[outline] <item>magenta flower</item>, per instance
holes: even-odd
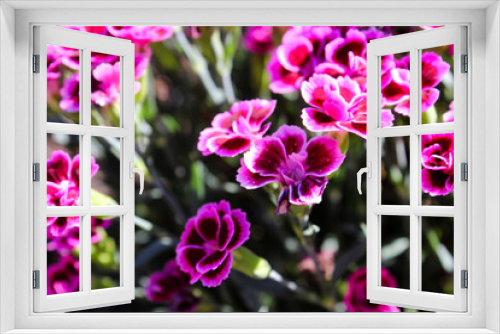
[[[79,155],[76,155],[72,160],[66,152],[59,150],[51,152],[51,158],[47,160],[47,206],[69,206],[78,205],[79,195]],[[59,236],[63,234],[67,228],[78,225],[79,221],[78,217],[49,217],[47,220],[47,225],[52,235]],[[91,157],[91,176],[95,175],[99,167],[95,162],[95,158]]]
[[[101,63],[91,72],[97,83],[97,89],[93,90],[91,94],[91,98],[98,106],[105,106],[113,103],[120,98],[120,63],[118,61],[113,65],[106,63]],[[140,82],[135,82],[135,94],[140,90]]]
[[[238,102],[232,105],[230,110],[216,115],[211,123],[212,127],[204,129],[200,134],[197,148],[204,155],[216,154],[222,157],[233,157],[247,150],[255,140],[260,139],[267,131],[271,123],[262,124],[274,111],[276,104],[275,100],[270,101],[257,99]]]
[[[79,290],[79,263],[73,257],[69,255],[70,256],[61,257],[58,263],[47,266],[47,295],[75,292]]]
[[[154,273],[150,276],[148,285],[145,288],[145,292],[146,298],[155,303],[169,303],[170,310],[174,312],[190,312],[195,310],[195,309],[201,301],[201,299],[193,295],[189,282],[191,277],[187,274],[181,271],[179,266],[175,260],[168,261],[163,270]]]
[[[181,240],[176,249],[176,260],[181,270],[190,276],[190,284],[193,284],[200,279],[204,287],[215,287],[228,277],[231,270],[233,258],[231,251],[242,245],[250,237],[250,224],[246,218],[246,213],[239,209],[232,209],[227,201],[222,200],[218,203],[208,203],[199,208],[196,216],[189,219],[181,236]]]
[[[273,26],[253,26],[247,28],[244,35],[243,44],[246,49],[254,53],[260,54],[264,54],[272,51],[273,47]]]
[[[445,134],[422,135],[422,188],[423,192],[427,193],[431,196],[442,196],[452,193],[454,186],[454,136],[452,132]]]
[[[394,111],[406,116],[410,116],[410,73],[409,69],[403,67],[407,61],[398,61],[396,67],[382,75],[381,84],[383,99],[382,105],[387,106],[395,106]],[[439,98],[440,91],[434,87],[438,85],[450,68],[450,65],[444,61],[439,55],[434,52],[423,52],[422,57],[422,112],[427,111]]]
[[[145,294],[148,299],[153,302],[159,303],[172,301],[179,293],[186,289],[190,289],[190,276],[180,270],[179,265],[173,259],[172,261],[167,262],[163,270],[154,273],[150,276],[148,285],[145,288]]]
[[[365,34],[357,29],[352,28],[347,31],[344,37],[339,37],[333,40],[325,46],[325,57],[327,62],[335,65],[338,70],[337,75],[348,75],[352,77],[361,76],[359,75],[366,76],[366,52],[367,38]]]
[[[165,40],[173,36],[174,30],[173,26],[108,26],[107,29],[111,35],[117,37],[131,40],[134,44],[145,44],[153,42],[157,42]]]
[[[454,101],[452,101],[449,106],[449,110],[445,113],[443,115],[443,121],[446,122],[454,122]]]
[[[237,179],[241,186],[248,189],[255,189],[276,181],[282,188],[278,199],[278,207],[276,212],[283,215],[289,211],[291,204],[298,205],[309,205],[321,203],[321,197],[328,181],[327,176],[340,167],[345,157],[341,152],[337,140],[321,136],[313,138],[307,143],[306,132],[297,126],[283,125],[271,136],[258,140],[244,156],[241,160],[241,166],[238,170]]]
[[[80,239],[79,217],[70,217],[65,219],[70,221],[64,221],[65,218],[61,218],[61,224],[68,226],[59,236],[53,236],[49,226],[47,230],[47,251],[57,251],[61,254],[67,254],[71,251],[78,248]],[[98,242],[102,239],[101,235],[97,231],[98,228],[106,228],[111,224],[111,220],[105,220],[91,216],[91,243],[93,244]]]
[[[348,279],[348,284],[347,291],[344,298],[344,301],[347,311],[352,312],[398,312],[402,311],[398,307],[387,305],[371,304],[367,298],[366,288],[367,284],[366,271],[366,266],[354,272]],[[395,279],[386,268],[381,268],[381,286],[397,288],[397,283]]]
[[[80,98],[79,89],[79,73],[75,73],[65,80],[62,87],[60,91],[61,99],[59,103],[59,107],[63,110],[67,112],[72,113],[79,112],[80,107],[79,104],[79,96]]]
[[[362,92],[358,83],[348,77],[339,77],[335,79],[328,75],[322,74],[315,74],[308,81],[303,83],[301,91],[304,99],[313,108],[304,108],[302,111],[302,118],[304,126],[310,131],[314,132],[337,131],[348,131],[366,139],[367,110],[366,103],[366,94]],[[382,126],[391,126],[394,118],[390,110],[386,109],[382,109]]]

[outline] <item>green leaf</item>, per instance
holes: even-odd
[[[203,164],[199,161],[197,161],[191,165],[191,188],[196,192],[198,199],[202,200],[205,196],[204,177],[204,168]]]
[[[114,205],[118,205],[118,203],[113,199],[109,196],[102,193],[94,189],[91,189],[91,205],[94,206],[100,206],[107,205],[105,206]]]
[[[390,243],[389,244],[382,247],[381,255],[382,259],[384,262],[391,259],[396,257],[403,253],[409,248],[410,244],[409,240],[405,237],[401,237],[394,240]]]
[[[267,260],[258,256],[247,248],[245,247],[240,247],[232,251],[233,259],[232,268],[241,272],[245,274],[250,277],[258,279],[264,279],[268,277],[272,270],[270,265]]]

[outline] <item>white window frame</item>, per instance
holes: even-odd
[[[370,169],[367,184],[367,298],[374,303],[394,305],[432,311],[454,311],[463,312],[467,310],[467,290],[461,288],[461,270],[467,270],[467,185],[475,181],[471,178],[467,182],[460,180],[461,163],[467,163],[467,134],[466,130],[467,92],[467,73],[461,73],[461,55],[467,55],[466,27],[457,25],[374,40],[368,44],[367,61],[368,120],[367,125],[367,162]],[[454,122],[429,124],[422,124],[421,98],[421,55],[423,50],[446,45],[454,45],[454,71],[453,75],[454,87]],[[443,134],[452,132],[454,136],[454,201],[454,206],[422,206],[421,163],[421,136],[431,134]],[[422,217],[453,217],[453,260],[454,264],[453,277],[453,294],[429,292],[422,290]],[[398,54],[410,52],[410,124],[406,126],[382,127],[380,123],[381,97],[381,60],[383,56]],[[409,271],[410,275],[409,289],[381,287],[381,263],[382,217],[391,215],[409,217],[410,259]],[[410,142],[409,171],[409,205],[386,205],[382,204],[381,169],[382,139],[407,136]]]
[[[88,329],[88,333],[98,333],[113,329],[119,332],[142,333],[148,328],[167,333],[236,332],[237,327],[270,333],[338,333],[343,332],[358,333],[494,333],[500,330],[498,315],[500,308],[498,280],[500,276],[500,263],[498,259],[500,239],[499,219],[500,179],[498,168],[500,162],[498,124],[500,77],[499,55],[500,51],[500,11],[494,2],[453,2],[439,1],[405,4],[398,2],[398,9],[390,9],[397,5],[392,2],[347,2],[285,1],[216,3],[164,2],[123,2],[119,4],[104,1],[94,2],[26,2],[8,1],[1,4],[0,24],[8,29],[1,30],[0,41],[2,46],[0,62],[2,73],[14,74],[10,67],[15,65],[15,87],[9,87],[9,78],[1,77],[1,129],[6,130],[5,120],[13,121],[11,109],[6,112],[5,107],[15,107],[15,129],[1,132],[0,153],[2,160],[0,180],[13,187],[0,189],[1,199],[1,285],[2,301],[0,306],[2,330],[16,329],[13,333],[38,333],[36,329],[51,328],[50,333],[71,333],[73,328]],[[470,278],[468,293],[469,311],[463,314],[448,313],[430,314],[210,314],[33,314],[30,283],[32,263],[28,256],[32,240],[30,228],[32,213],[29,209],[31,203],[24,200],[31,191],[31,148],[29,144],[32,140],[31,103],[26,97],[31,95],[30,62],[32,25],[49,24],[96,25],[100,24],[135,25],[351,25],[409,25],[466,24],[469,28],[470,54],[469,99],[469,119],[470,177],[475,180],[469,191],[469,220],[474,229],[468,228],[471,241],[468,245]],[[15,211],[9,210],[7,199],[15,185]],[[15,60],[13,51],[3,48],[4,44],[15,47]],[[5,174],[15,170],[15,182],[8,180],[13,176]],[[12,145],[10,134],[15,134],[15,145]],[[487,267],[485,260],[485,254],[490,254]],[[461,6],[461,9],[448,9],[452,6]],[[122,9],[127,8],[147,8],[142,10]],[[53,8],[58,10],[40,10],[40,8]],[[10,34],[15,30],[15,41]],[[485,63],[491,64],[485,72]],[[143,329],[134,330],[141,324]],[[15,227],[11,223],[15,217]]]
[[[33,74],[34,104],[34,142],[33,146],[34,162],[39,164],[39,181],[33,184],[34,204],[33,226],[34,236],[33,269],[39,271],[39,288],[34,290],[34,312],[69,311],[128,303],[135,298],[134,224],[135,210],[134,202],[135,198],[134,190],[135,180],[131,177],[130,170],[133,166],[135,153],[134,72],[134,45],[127,40],[50,26],[34,26],[34,52],[39,55],[39,73]],[[70,217],[76,216],[80,217],[79,274],[79,290],[75,292],[47,296],[47,217]],[[47,45],[56,45],[79,50],[79,104],[79,124],[47,122]],[[80,202],[78,206],[47,207],[47,137],[48,133],[79,136],[80,172]],[[91,52],[120,56],[120,124],[115,127],[91,125]],[[119,218],[119,238],[120,242],[119,261],[119,286],[110,288],[95,290],[91,289],[91,216],[115,216]],[[97,206],[91,204],[91,141],[93,137],[107,137],[117,138],[120,148],[119,205]]]

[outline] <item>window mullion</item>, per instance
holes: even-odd
[[[413,293],[417,292],[420,284],[420,273],[421,269],[419,265],[420,253],[420,241],[419,224],[420,218],[415,214],[414,210],[419,204],[418,196],[419,192],[418,180],[420,175],[418,161],[419,163],[418,136],[414,131],[419,122],[420,100],[419,59],[419,53],[418,49],[410,49],[410,126],[411,130],[410,137],[410,206],[411,210],[410,219],[410,291]]]
[[[90,294],[91,288],[91,216],[90,212],[91,200],[91,135],[89,130],[91,121],[91,56],[89,48],[84,48],[81,64],[81,69],[80,88],[81,92],[80,99],[82,107],[82,125],[87,129],[86,133],[82,136],[81,167],[80,188],[82,192],[82,204],[86,212],[85,216],[83,216],[83,222],[81,231],[80,248],[81,253],[80,274],[83,284],[83,291]]]

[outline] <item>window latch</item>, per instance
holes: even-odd
[[[129,164],[130,175],[129,173],[129,175],[132,180],[134,177],[134,173],[135,173],[139,174],[140,180],[140,187],[139,194],[141,195],[143,191],[144,187],[144,174],[142,170],[134,167],[134,163],[132,160]]]
[[[368,162],[367,165],[369,166],[360,169],[357,173],[357,188],[360,195],[362,194],[361,186],[361,182],[362,174],[366,173],[368,178],[371,178],[371,162]]]
[[[468,271],[466,270],[461,270],[461,288],[463,289],[467,289],[468,287]]]
[[[38,270],[34,270],[32,274],[32,288],[35,289],[40,289],[40,271]]]

